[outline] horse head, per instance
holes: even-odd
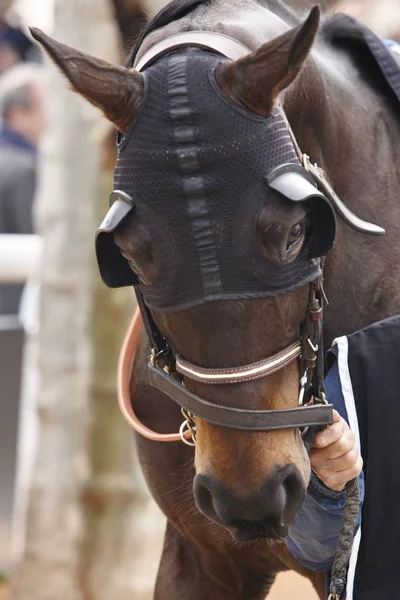
[[[158,329],[175,353],[189,362],[208,370],[235,368],[270,357],[298,340],[309,309],[310,285],[321,273],[321,256],[328,250],[317,224],[312,203],[288,197],[268,183],[268,174],[279,165],[299,163],[289,135],[282,105],[306,123],[313,119],[308,106],[305,117],[304,89],[317,96],[318,81],[309,56],[319,26],[319,9],[315,7],[303,23],[280,34],[237,60],[224,60],[220,55],[197,48],[182,49],[161,56],[143,74],[132,68],[116,67],[58,43],[36,29],[32,31],[78,93],[100,109],[119,131],[119,157],[115,174],[116,186],[129,200],[113,234],[113,243],[104,250],[114,261],[104,268],[111,285],[138,285]],[[194,494],[198,508],[210,519],[225,526],[237,540],[286,536],[289,522],[302,503],[310,475],[308,455],[300,429],[290,428],[264,432],[226,428],[195,416],[196,436]],[[266,377],[232,384],[212,385],[185,377],[186,388],[216,405],[259,410],[289,409],[298,407],[300,372],[298,361],[293,361]],[[309,75],[296,89],[289,87],[302,70]],[[317,143],[313,138],[309,144],[318,155]]]

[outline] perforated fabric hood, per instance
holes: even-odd
[[[215,300],[257,298],[281,294],[306,284],[320,275],[320,260],[310,257],[306,249],[291,265],[276,265],[266,259],[256,235],[256,222],[267,200],[266,176],[279,165],[287,164],[300,165],[285,122],[279,108],[269,117],[253,115],[230,102],[219,89],[214,78],[214,69],[223,58],[203,50],[193,48],[178,51],[160,58],[145,71],[145,97],[130,131],[120,142],[115,174],[115,189],[131,195],[134,210],[149,233],[157,275],[152,285],[139,285],[148,307],[160,310],[175,310]]]

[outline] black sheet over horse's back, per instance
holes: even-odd
[[[322,34],[326,41],[336,46],[346,49],[358,65],[360,69],[371,82],[374,87],[395,101],[398,110],[400,110],[400,55],[391,49],[385,42],[363,23],[346,14],[338,13],[329,18],[325,23],[322,30]]]

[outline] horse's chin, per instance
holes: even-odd
[[[281,540],[288,535],[289,526],[289,522],[286,523],[274,524],[268,521],[244,521],[235,526],[229,525],[220,520],[214,511],[210,511],[207,515],[204,511],[200,511],[208,520],[224,528],[231,536],[235,542],[240,543],[249,542],[257,540],[263,540],[273,542]]]
[[[254,524],[250,524],[243,528],[229,528],[229,531],[235,541],[239,543],[242,542],[248,542],[261,539],[268,540],[280,540],[284,538],[288,535],[288,525],[279,524],[275,526],[256,522]]]

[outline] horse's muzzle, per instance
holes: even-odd
[[[296,465],[288,464],[275,470],[274,474],[268,478],[256,494],[243,494],[239,497],[232,494],[218,481],[211,476],[199,474],[194,479],[194,495],[198,509],[207,517],[225,527],[229,530],[236,541],[242,542],[262,538],[282,538],[287,535],[289,523],[303,502],[305,491],[305,485],[302,477]]]

